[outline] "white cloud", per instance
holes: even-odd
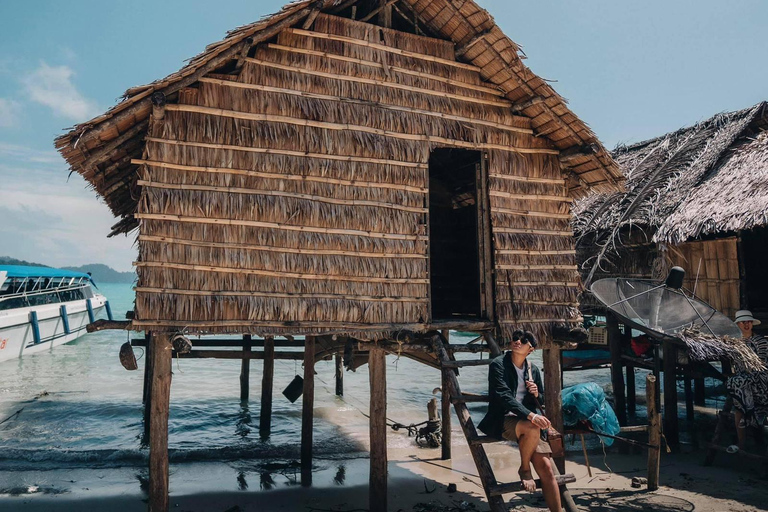
[[[18,103],[12,100],[0,98],[0,128],[9,128],[15,125],[20,107]]]
[[[82,95],[72,82],[74,71],[67,66],[50,66],[43,61],[34,72],[22,79],[31,100],[51,108],[56,115],[78,121],[84,121],[98,114],[98,110],[96,104]]]

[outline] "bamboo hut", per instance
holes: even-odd
[[[303,0],[286,5],[279,13],[231,31],[224,40],[211,45],[179,71],[150,84],[129,89],[118,105],[56,139],[56,146],[75,172],[82,174],[118,218],[111,235],[137,232],[138,250],[135,312],[127,328],[151,333],[156,349],[175,331],[194,334],[241,334],[264,337],[303,335],[309,339],[351,339],[369,343],[410,340],[437,330],[454,329],[494,334],[504,340],[517,328],[532,330],[551,351],[554,370],[549,373],[555,403],[560,390],[558,348],[552,341],[555,330],[566,331],[580,323],[577,300],[580,289],[569,211],[571,201],[592,191],[610,193],[619,189],[624,178],[608,152],[549,84],[525,67],[521,50],[474,1],[464,0]],[[421,356],[439,365],[436,355]]]
[[[758,318],[768,321],[768,270],[763,262],[768,245],[768,103],[763,102],[740,111],[722,113],[695,125],[640,143],[619,147],[612,153],[627,178],[625,192],[591,195],[576,202],[573,208],[578,257],[585,282],[590,283],[599,278],[619,276],[662,280],[673,265],[686,269],[685,286],[703,300],[732,318],[736,310],[749,307]],[[703,405],[703,375],[684,367],[688,417],[693,417],[693,400]],[[614,361],[614,391],[617,395],[619,416],[624,415],[621,365],[627,365],[628,390],[634,395],[633,362],[625,357],[623,361]],[[674,415],[665,415],[666,438],[675,440],[676,394],[670,393],[668,407],[674,407]],[[670,362],[666,360],[665,388],[675,386],[675,361]],[[581,301],[582,307],[593,312],[600,309],[587,294]],[[697,383],[694,398],[690,380],[691,376]]]

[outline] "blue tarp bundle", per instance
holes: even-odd
[[[607,402],[602,388],[593,382],[574,385],[562,391],[564,423],[569,426],[573,426],[582,420],[587,421],[596,432],[614,435],[620,434],[620,426],[613,410]],[[607,446],[612,445],[613,439],[605,437],[600,438]]]

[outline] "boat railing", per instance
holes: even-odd
[[[25,285],[23,290],[13,293],[0,295],[0,310],[5,309],[9,309],[62,302],[67,302],[73,300],[83,300],[93,296],[85,291],[91,280],[84,278],[79,278],[72,284],[71,282],[65,286],[52,287],[50,286],[35,288],[27,290]],[[68,293],[80,291],[85,292],[77,296],[66,297]],[[41,301],[40,299],[46,295],[50,296],[53,300]],[[14,305],[9,307],[9,303],[14,303]],[[22,286],[18,286],[17,290]]]

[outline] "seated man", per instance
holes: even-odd
[[[541,373],[537,367],[527,361],[527,357],[535,350],[537,343],[531,332],[514,331],[511,350],[495,358],[489,366],[489,396],[490,400],[488,412],[478,426],[481,431],[489,436],[517,442],[521,457],[521,465],[519,472],[524,488],[530,492],[535,491],[535,484],[531,472],[531,462],[540,478],[544,497],[551,512],[561,512],[561,504],[559,490],[552,467],[550,457],[552,451],[547,441],[542,439],[542,430],[550,427],[550,421],[541,414],[537,413],[537,399],[543,389]]]

